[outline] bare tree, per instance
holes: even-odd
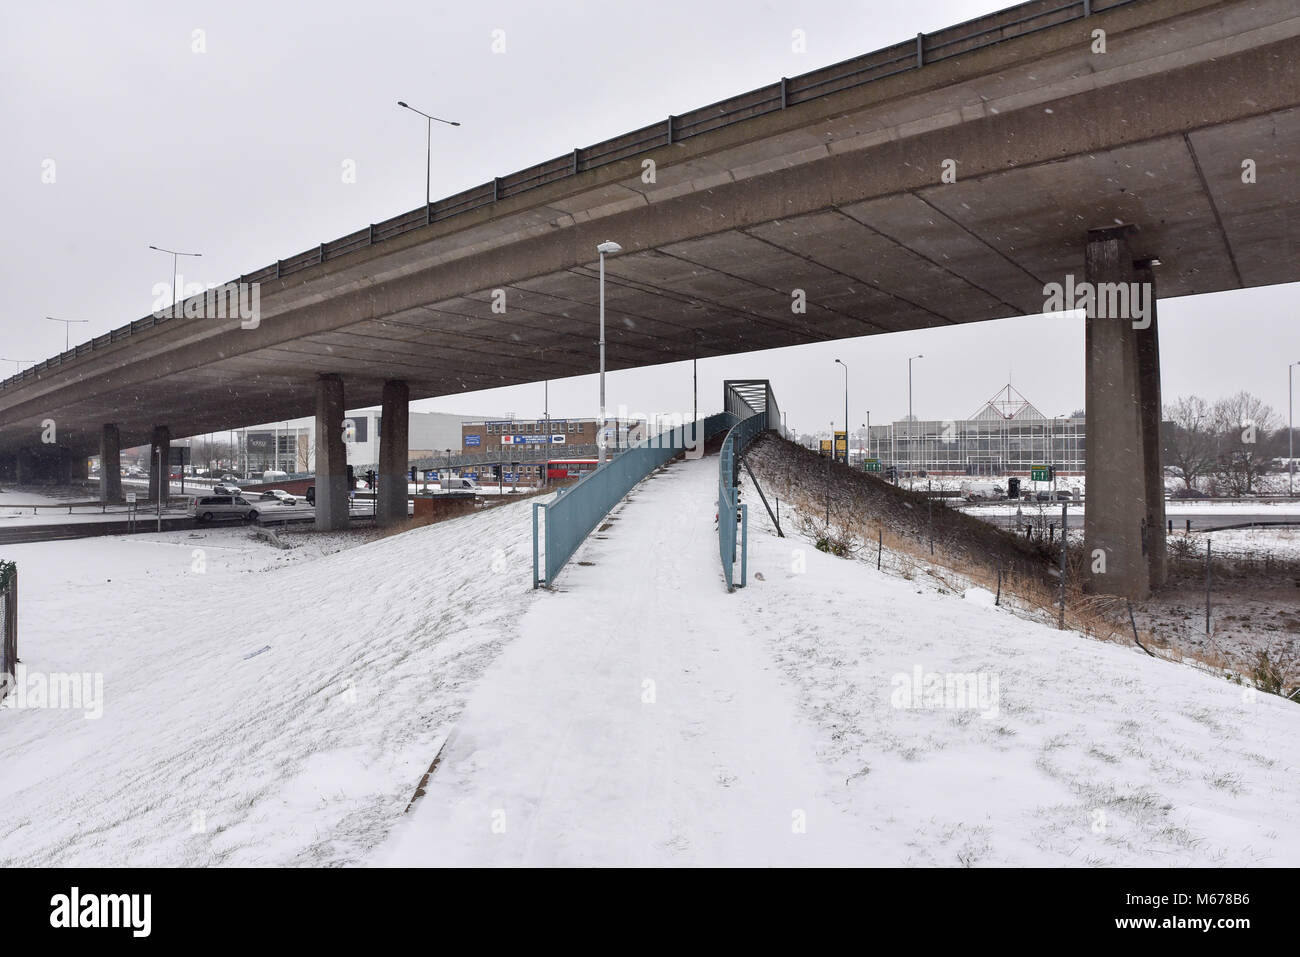
[[[1164,460],[1179,470],[1187,488],[1191,490],[1196,479],[1210,472],[1216,463],[1217,441],[1214,432],[1216,424],[1210,405],[1197,395],[1179,397],[1172,405],[1165,406],[1164,417],[1168,425],[1164,439]]]
[[[1242,391],[1230,397],[1215,403],[1212,414],[1219,440],[1216,471],[1231,495],[1250,494],[1260,474],[1267,469],[1270,459],[1268,438],[1270,431],[1277,427],[1278,419],[1274,410],[1257,397]]]

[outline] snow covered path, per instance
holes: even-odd
[[[593,534],[558,580],[559,594],[543,594],[520,623],[520,637],[484,677],[409,824],[397,828],[376,863],[454,865],[742,865],[813,864],[833,858],[870,862],[861,829],[826,800],[830,771],[816,760],[817,743],[753,627],[744,621],[741,595],[727,595],[721,583],[713,509],[717,458],[674,464],[645,481],[614,514],[607,532]]]
[[[607,531],[592,536],[559,580],[559,593],[542,593],[519,623],[520,638],[485,672],[419,805],[371,860],[400,865],[709,865],[1134,866],[1291,865],[1300,862],[1300,810],[1293,797],[1300,760],[1300,707],[1204,673],[1014,617],[982,591],[954,592],[920,563],[911,577],[880,575],[871,564],[824,555],[798,536],[777,539],[754,495],[750,516],[750,585],[732,596],[722,589],[713,521],[716,458],[673,465],[635,490]],[[988,700],[963,700],[942,690],[955,679],[981,682]],[[938,678],[940,696],[903,701],[899,693]]]

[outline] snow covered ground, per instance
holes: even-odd
[[[102,709],[0,708],[0,865],[525,864],[1295,865],[1300,862],[1300,812],[1293,795],[1300,750],[1300,706],[1116,645],[1095,643],[1010,616],[979,589],[956,595],[922,569],[910,579],[877,573],[871,564],[827,556],[799,538],[777,538],[753,502],[749,587],[730,595],[722,588],[713,518],[716,458],[672,465],[642,484],[576,555],[551,591],[532,592],[528,500],[357,545],[375,532],[328,536],[286,531],[291,550],[274,549],[241,527],[3,547],[21,574],[21,657],[32,671],[102,675]],[[440,748],[441,762],[410,815],[402,811]]]
[[[881,576],[864,563],[830,557],[800,539],[775,537],[758,507],[751,509],[750,586],[730,596],[721,589],[712,506],[716,459],[677,464],[636,490],[607,531],[586,543],[549,593],[527,608],[515,641],[484,675],[420,801],[372,860],[381,864],[531,864],[1294,865],[1300,861],[1300,811],[1292,793],[1300,752],[1300,707],[1118,645],[1097,643],[1014,618],[978,589],[956,596],[922,574],[914,580]]]
[[[2,547],[0,553],[20,566],[20,655],[30,672],[102,675],[102,717],[87,718],[93,707],[0,709],[0,864],[7,866],[338,864],[360,862],[399,817],[424,769],[487,663],[510,638],[532,590],[528,503],[520,503],[348,548],[350,536],[285,535],[300,547],[284,551],[254,540],[247,529],[228,528]]]

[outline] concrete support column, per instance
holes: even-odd
[[[376,524],[388,526],[407,520],[409,437],[409,387],[403,380],[385,381],[382,396],[379,459],[379,486],[376,511]]]
[[[110,422],[102,425],[100,441],[100,493],[101,503],[116,503],[122,500],[122,492],[120,468],[120,435],[118,427]]]
[[[71,485],[73,479],[78,477],[77,472],[77,463],[69,449],[61,448],[57,450],[57,457],[54,464],[57,483],[63,486]]]
[[[151,439],[149,473],[149,503],[157,503],[161,499],[165,506],[170,487],[169,476],[170,433],[169,426],[154,426]],[[161,465],[159,458],[161,451]]]
[[[346,451],[343,434],[344,406],[344,384],[340,375],[326,374],[318,377],[317,386],[315,423],[315,527],[323,532],[347,529],[350,523],[349,498],[346,477],[347,468]]]
[[[35,481],[36,466],[35,457],[29,449],[21,449],[17,452],[15,465],[16,477],[16,483],[21,486]]]
[[[1139,387],[1143,436],[1144,469],[1148,538],[1148,571],[1150,588],[1159,588],[1166,582],[1167,573],[1166,519],[1161,427],[1163,417],[1162,412],[1161,385],[1155,276],[1150,265],[1145,263],[1135,268],[1135,280],[1149,289],[1149,325],[1136,330],[1138,357]]]
[[[1131,317],[1099,315],[1098,301],[1099,295],[1087,315],[1085,348],[1087,445],[1085,521],[1085,586],[1091,591],[1140,599],[1149,594],[1146,476],[1138,353],[1138,332]],[[1136,276],[1128,238],[1131,225],[1089,230],[1085,261],[1085,278],[1096,292],[1103,284],[1122,283],[1131,288]]]

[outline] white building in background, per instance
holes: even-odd
[[[303,417],[278,423],[270,423],[235,431],[234,435],[244,471],[254,472],[275,469],[292,474],[312,471],[314,467],[315,443],[315,417]],[[484,417],[443,413],[427,413],[411,411],[409,415],[408,459],[413,460],[425,458],[448,449],[460,450],[462,441],[462,422],[482,421]],[[345,446],[348,464],[360,469],[375,466],[379,460],[380,410],[368,409],[347,412],[345,420]]]
[[[1083,475],[1086,461],[1086,424],[1083,416],[1045,416],[1009,383],[966,418],[938,420],[903,419],[887,424],[872,424],[869,430],[855,428],[849,442],[850,462],[876,458],[883,467],[894,466],[900,474],[973,475],[1028,475],[1034,466],[1054,465],[1061,474]],[[827,431],[816,438],[829,438]]]

